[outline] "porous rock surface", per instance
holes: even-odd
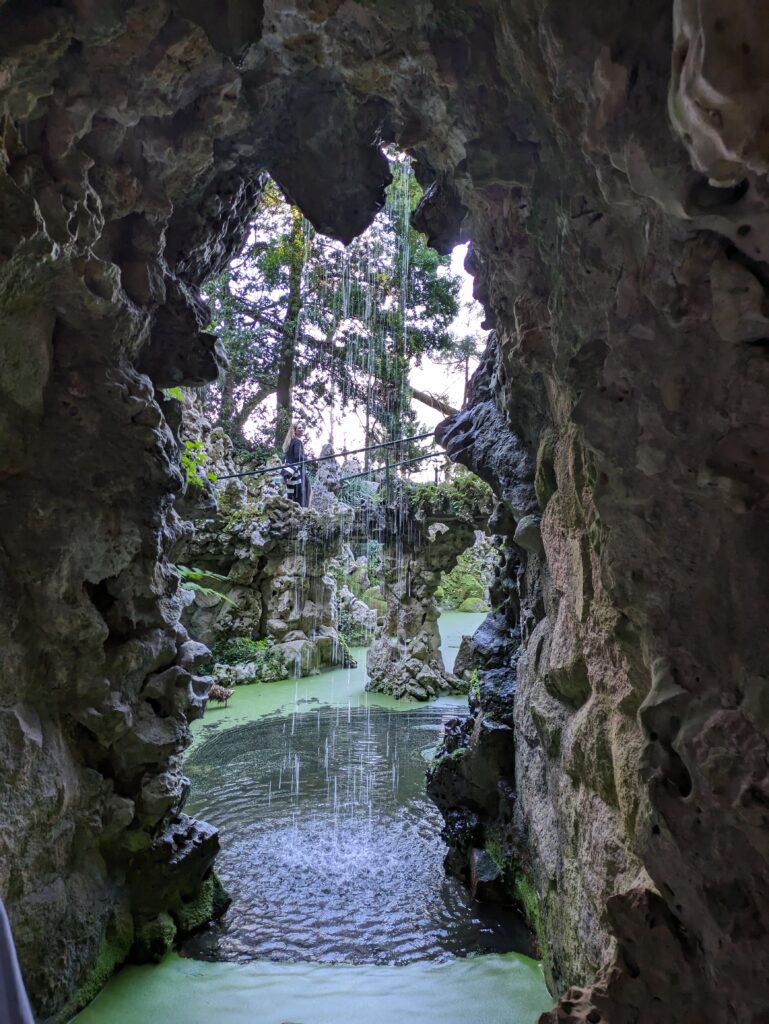
[[[184,798],[178,757],[205,690],[186,665],[177,578],[168,560],[183,528],[172,506],[181,488],[173,406],[156,388],[210,380],[222,359],[197,291],[239,243],[267,168],[319,229],[347,240],[366,225],[381,202],[388,169],[375,144],[389,139],[410,150],[428,191],[418,220],[441,248],[472,237],[471,268],[495,333],[474,402],[496,431],[464,456],[495,486],[507,512],[499,526],[525,543],[517,578],[520,644],[515,647],[515,822],[549,940],[553,986],[576,985],[544,1021],[664,1024],[702,1020],[760,1024],[769,1000],[763,957],[769,933],[767,562],[767,163],[767,11],[762,4],[721,0],[454,2],[363,0],[83,2],[41,3],[0,9],[0,305],[3,357],[0,367],[0,587],[2,803],[0,879],[38,1015],[52,1020],[128,952],[138,905],[165,923],[165,885],[152,908],[133,900],[131,879],[144,849],[154,850]],[[499,443],[513,444],[520,469],[510,474],[494,455]]]
[[[189,590],[181,619],[192,635],[211,647],[215,656],[221,643],[232,640],[270,641],[271,663],[267,671],[246,661],[232,665],[214,663],[213,676],[223,685],[307,675],[351,661],[338,633],[337,586],[329,564],[342,557],[344,544],[354,525],[352,509],[334,499],[323,502],[322,507],[303,508],[287,497],[285,484],[274,474],[240,478],[229,438],[219,429],[212,431],[207,421],[198,422],[193,430],[187,413],[185,435],[200,439],[207,464],[221,480],[211,489],[212,505],[208,508],[204,495],[199,495],[194,533],[179,550],[184,563],[217,576],[203,579],[204,590]],[[357,612],[355,597],[345,608]]]
[[[446,671],[441,652],[441,639],[438,623],[440,612],[435,596],[443,574],[453,568],[461,554],[475,542],[476,531],[488,523],[492,502],[489,489],[475,486],[465,490],[450,483],[435,487],[430,485],[413,488],[404,483],[384,511],[382,527],[382,590],[387,606],[381,633],[372,643],[367,654],[367,689],[400,697],[426,701],[442,692],[467,690],[467,682]]]
[[[472,527],[465,523],[434,523],[419,530],[405,530],[401,544],[383,547],[383,592],[387,602],[387,610],[381,633],[370,645],[367,655],[367,689],[407,698],[426,700],[445,691],[463,689],[460,680],[445,669],[440,647],[441,639],[438,624],[440,610],[434,596],[444,569],[449,569],[474,538]]]

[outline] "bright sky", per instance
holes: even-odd
[[[483,308],[472,298],[473,278],[463,269],[468,245],[456,246],[451,255],[451,271],[462,279],[459,313],[452,326],[452,333],[460,337],[471,334],[484,339],[486,333],[481,327]],[[464,377],[462,372],[451,370],[426,358],[420,367],[413,367],[410,376],[412,385],[418,389],[445,397],[451,405],[460,408],[463,400]],[[417,408],[420,419],[433,428],[443,418],[442,414],[419,403]],[[470,368],[471,375],[477,365],[477,361],[471,361]]]

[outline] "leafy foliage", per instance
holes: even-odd
[[[414,514],[421,518],[445,515],[451,515],[470,521],[488,517],[491,513],[493,501],[493,493],[490,487],[471,472],[467,471],[458,474],[449,480],[437,485],[428,483],[412,485],[405,492]]]
[[[235,601],[225,595],[220,591],[204,585],[199,581],[205,580],[229,582],[228,577],[217,573],[197,568],[192,568],[182,565],[177,565],[177,570],[181,578],[183,588],[209,596],[219,598],[232,605],[236,605]]]
[[[215,662],[232,665],[249,663],[254,666],[252,681],[268,682],[287,678],[288,674],[285,658],[282,651],[278,650],[271,638],[256,640],[246,637],[228,637],[218,640],[212,647],[212,654]]]
[[[202,488],[206,486],[207,482],[216,482],[217,478],[213,472],[205,472],[208,460],[203,442],[199,440],[186,440],[181,455],[181,465],[186,477],[188,484]]]
[[[274,182],[268,181],[245,247],[225,272],[208,283],[205,290],[213,312],[212,330],[221,337],[231,368],[206,394],[207,413],[228,430],[236,444],[245,445],[245,422],[255,425],[257,442],[271,446],[276,435],[275,414],[271,400],[277,394],[279,410],[301,404],[304,418],[311,422],[325,405],[350,406],[366,411],[367,434],[371,441],[418,432],[408,380],[408,367],[425,355],[451,351],[453,340],[448,329],[458,310],[459,279],[449,273],[449,260],[428,247],[423,236],[410,227],[410,215],[422,194],[406,160],[391,157],[393,178],[385,208],[368,230],[348,247],[317,234],[297,209],[286,203]]]

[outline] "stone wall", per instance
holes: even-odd
[[[301,508],[269,483],[257,496],[246,492],[242,499],[225,490],[217,513],[198,520],[195,533],[180,554],[192,566],[227,578],[206,580],[205,592],[191,590],[182,618],[193,636],[212,647],[215,656],[227,640],[272,641],[271,649],[285,665],[285,675],[307,675],[351,660],[337,629],[337,585],[328,563],[341,556],[344,537],[350,530],[351,510],[340,504],[320,512],[313,508]],[[222,675],[219,682],[252,681],[241,673],[239,678]]]
[[[387,611],[381,634],[370,645],[367,656],[368,689],[401,697],[425,700],[447,690],[460,691],[467,686],[445,668],[441,652],[441,638],[438,626],[440,610],[434,596],[444,570],[453,567],[459,554],[473,542],[473,527],[465,523],[436,523],[424,526],[424,532],[405,534],[399,545],[383,546],[383,592],[387,601]]]
[[[187,735],[185,706],[198,709],[206,691],[187,662],[172,548],[185,531],[172,506],[181,489],[175,406],[157,388],[212,379],[221,358],[197,290],[239,244],[267,168],[320,230],[347,240],[367,225],[381,201],[388,171],[376,143],[391,140],[410,150],[428,192],[418,219],[440,248],[472,237],[470,264],[495,335],[464,439],[455,437],[456,456],[483,432],[487,448],[471,455],[509,510],[496,531],[525,543],[526,562],[516,574],[521,635],[515,700],[516,824],[553,949],[552,978],[579,984],[549,1020],[672,1023],[703,1019],[759,1023],[769,1000],[761,957],[769,929],[767,821],[767,661],[762,640],[767,613],[767,267],[766,12],[763,5],[716,0],[467,2],[314,0],[208,5],[189,0],[96,4],[42,2],[0,9],[0,309],[3,355],[0,371],[0,516],[3,780],[0,878],[38,1014],[49,1019],[126,954],[136,913],[166,912],[164,886],[151,908],[134,896],[131,879],[178,815],[184,791],[177,761]]]
[[[426,700],[448,690],[467,690],[467,684],[445,669],[441,652],[441,639],[438,623],[440,612],[435,596],[444,572],[452,569],[460,555],[474,543],[478,527],[487,523],[491,509],[491,492],[472,477],[465,476],[439,486],[402,484],[384,513],[382,561],[383,576],[382,591],[387,603],[387,610],[381,632],[370,646],[367,657],[368,689],[401,697]]]

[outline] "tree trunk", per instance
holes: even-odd
[[[440,412],[446,417],[454,415],[459,411],[441,398],[430,393],[421,391],[411,386],[410,388],[413,399],[435,410]]]
[[[244,402],[243,406],[236,413],[233,409],[226,428],[233,442],[239,441],[245,446],[247,442],[244,433],[244,428],[247,421],[256,408],[274,393],[274,389],[267,388],[257,393]]]
[[[220,376],[221,388],[221,399],[218,418],[218,424],[229,434],[235,412],[234,403],[234,397],[235,377],[231,370],[227,370]]]
[[[280,348],[276,390],[277,408],[276,431],[276,446],[280,448],[293,419],[292,396],[294,377],[297,339],[299,332],[299,320],[303,303],[301,287],[302,272],[305,260],[304,227],[303,216],[296,207],[292,207],[291,212],[292,223],[289,239],[290,260],[289,271],[289,288]]]

